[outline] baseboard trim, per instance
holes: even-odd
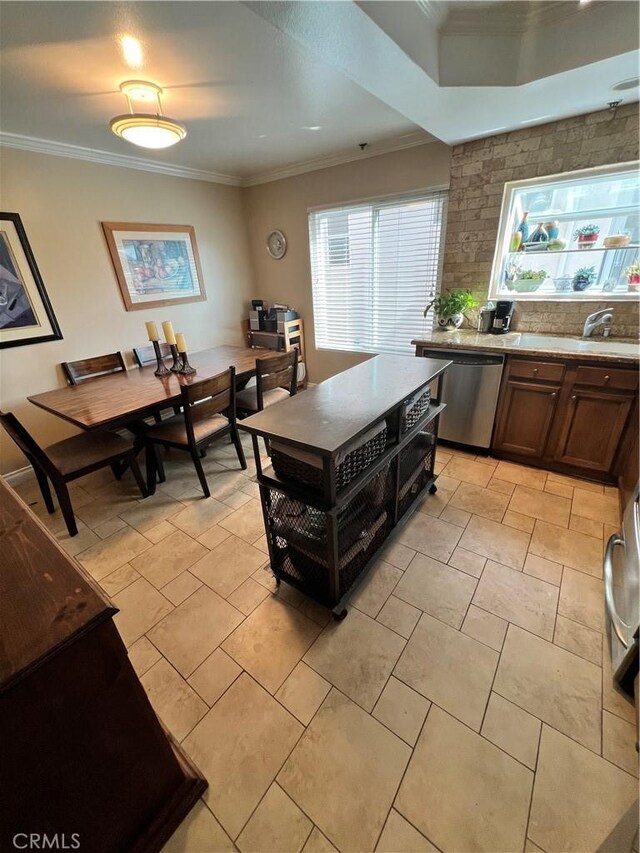
[[[29,465],[22,468],[9,472],[6,474],[2,475],[5,480],[10,486],[14,487],[23,483],[33,477],[33,468]]]

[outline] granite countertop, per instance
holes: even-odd
[[[436,330],[424,338],[414,339],[411,344],[435,349],[474,350],[486,352],[500,352],[530,356],[551,357],[589,362],[607,362],[628,365],[637,365],[640,357],[640,348],[637,341],[629,340],[613,340],[601,337],[585,339],[568,336],[513,332],[502,335],[483,334],[471,329],[460,329],[452,332]]]

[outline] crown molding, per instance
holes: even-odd
[[[176,177],[234,186],[239,186],[243,183],[240,177],[232,175],[150,160],[143,158],[94,149],[6,132],[0,132],[0,147],[11,148],[90,162],[151,172]]]
[[[304,161],[284,167],[277,168],[243,178],[241,187],[249,187],[275,181],[302,174],[377,156],[430,143],[438,140],[429,134],[423,131],[414,133],[407,137],[386,143],[375,144],[361,152],[345,152]]]

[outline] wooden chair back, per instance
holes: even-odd
[[[86,380],[107,374],[126,371],[126,367],[121,352],[118,352],[71,362],[63,362],[62,366],[69,384],[76,385]]]
[[[236,423],[236,410],[235,367],[231,366],[228,370],[214,377],[187,385],[182,386],[181,394],[188,440],[192,446],[195,442],[193,425],[215,415],[224,413],[231,425]]]
[[[256,360],[257,397],[258,409],[263,410],[263,396],[265,392],[279,387],[285,388],[292,397],[297,392],[297,376],[298,350],[294,347],[290,352],[266,358]]]
[[[284,326],[284,333],[285,351],[288,352],[294,347],[298,349],[301,362],[305,360],[305,352],[304,331],[303,320],[299,318],[294,320],[285,321]]]
[[[133,348],[134,359],[139,368],[141,367],[156,363],[156,359],[154,347],[150,344]],[[169,344],[163,342],[159,344],[160,348],[161,356],[163,359],[171,356],[171,352]]]
[[[16,416],[11,412],[0,412],[0,422],[5,430],[19,448],[24,454],[32,466],[40,468],[44,473],[49,474],[54,468],[46,454]]]

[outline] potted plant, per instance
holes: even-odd
[[[625,271],[627,278],[629,291],[637,292],[640,288],[640,260],[635,260]]]
[[[517,268],[514,272],[511,280],[506,283],[508,288],[519,293],[526,293],[536,291],[547,277],[547,272],[544,270],[523,269]]]
[[[595,282],[596,276],[595,267],[591,266],[592,267],[584,267],[580,268],[574,273],[572,281],[573,290],[577,292],[582,292],[588,289]]]
[[[600,227],[595,224],[587,224],[577,229],[574,233],[574,239],[577,239],[579,249],[589,249],[593,248],[597,241],[600,231]]]
[[[447,290],[445,294],[438,295],[425,309],[423,313],[425,317],[432,307],[437,319],[438,327],[442,330],[452,331],[460,327],[464,319],[464,311],[477,307],[478,303],[469,290]]]

